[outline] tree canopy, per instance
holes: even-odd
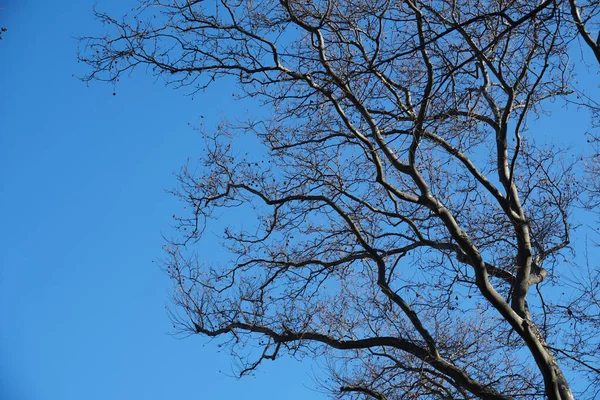
[[[203,158],[183,168],[176,193],[187,205],[188,213],[177,217],[178,236],[168,244],[165,266],[175,285],[173,318],[183,332],[221,338],[224,346],[242,361],[241,375],[256,369],[263,360],[275,360],[283,353],[322,360],[329,376],[320,383],[336,397],[387,399],[573,399],[573,381],[586,382],[574,392],[590,399],[600,392],[599,271],[594,265],[574,265],[570,241],[577,227],[575,215],[594,210],[597,196],[595,138],[578,158],[529,127],[534,119],[552,118],[547,104],[566,101],[578,106],[575,118],[597,117],[597,102],[576,83],[577,65],[587,61],[596,72],[600,64],[600,37],[595,37],[600,6],[596,1],[450,0],[322,0],[238,1],[146,0],[123,19],[96,12],[108,28],[108,36],[83,38],[80,59],[91,66],[86,80],[115,81],[139,66],[184,90],[200,91],[226,76],[236,80],[239,95],[259,104],[269,114],[240,121],[228,120],[212,131],[202,131],[206,144]],[[210,265],[203,261],[203,236],[212,220],[236,208],[254,216],[254,225],[232,224],[221,236],[229,261]],[[244,154],[243,137],[254,137],[262,150]]]

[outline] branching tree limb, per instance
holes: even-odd
[[[565,284],[584,289],[583,277],[561,279],[559,258],[570,248],[573,206],[581,198],[578,165],[567,161],[565,150],[547,146],[526,127],[547,101],[568,100],[574,92],[568,50],[580,36],[600,60],[597,43],[589,33],[599,6],[592,2],[581,5],[573,1],[334,1],[219,1],[145,0],[131,17],[120,20],[98,12],[97,17],[112,29],[106,37],[82,39],[81,59],[92,67],[86,79],[114,82],[138,67],[146,68],[171,85],[200,91],[222,77],[236,78],[240,93],[269,111],[269,116],[243,122],[221,124],[215,131],[202,132],[206,141],[205,156],[196,164],[182,169],[178,194],[192,212],[176,218],[181,235],[169,245],[165,267],[176,285],[174,318],[182,331],[223,339],[222,344],[243,361],[242,375],[285,352],[327,361],[333,382],[332,395],[353,398],[402,399],[573,399],[571,384],[565,377],[564,366],[584,369],[598,389],[598,356],[580,342],[597,330],[598,315],[585,310],[584,297],[550,300]],[[202,243],[206,225],[235,208],[256,219],[226,227],[221,238],[230,257],[219,265],[208,265],[191,250]],[[579,343],[566,340],[571,323],[577,325]],[[250,135],[257,140],[250,154],[240,135]],[[261,351],[240,356],[250,343],[257,343]],[[582,293],[597,294],[597,276]]]

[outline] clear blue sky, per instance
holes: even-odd
[[[265,364],[255,376],[239,380],[229,377],[233,368],[229,357],[216,351],[215,344],[198,337],[179,340],[167,335],[172,328],[164,309],[171,283],[154,262],[161,256],[162,234],[169,234],[169,221],[179,205],[165,190],[176,186],[174,174],[188,157],[194,158],[202,146],[198,135],[191,128],[203,114],[208,125],[236,112],[227,86],[217,87],[193,99],[155,83],[140,72],[118,86],[114,97],[111,85],[92,84],[89,88],[72,76],[84,74],[83,66],[76,63],[77,36],[101,32],[102,28],[92,17],[92,6],[119,14],[132,5],[132,0],[63,1],[0,0],[0,25],[9,28],[0,44],[0,400],[184,399],[321,399],[326,397],[306,387],[314,387],[310,363],[285,360]],[[571,140],[562,133],[586,130],[586,118],[573,118],[574,109],[561,111],[551,120],[534,125],[540,134],[548,134],[560,141]],[[597,79],[594,68],[589,81]]]
[[[202,114],[210,124],[233,110],[230,93],[220,87],[193,99],[157,84],[141,73],[121,83],[113,97],[111,85],[93,84],[90,88],[72,76],[85,72],[76,59],[77,37],[103,30],[92,17],[92,5],[118,13],[135,4],[131,1],[101,0],[66,1],[0,0],[0,25],[9,28],[0,44],[0,400],[184,399],[266,399],[320,399],[325,397],[306,387],[314,387],[310,362],[283,361],[265,364],[255,376],[238,380],[227,375],[233,370],[229,356],[217,353],[215,344],[195,336],[180,341],[168,335],[171,327],[165,311],[170,282],[154,262],[161,256],[162,234],[168,235],[171,215],[180,206],[165,190],[176,186],[174,174],[188,157],[194,158],[201,148],[200,139],[187,123],[194,125]]]

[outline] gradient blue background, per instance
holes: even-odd
[[[88,87],[72,75],[82,75],[86,70],[76,60],[77,36],[102,32],[102,26],[92,18],[92,5],[118,15],[135,4],[132,0],[65,1],[0,0],[0,25],[9,28],[0,44],[0,400],[134,399],[321,399],[326,397],[312,389],[318,369],[308,361],[301,363],[286,359],[263,365],[255,376],[238,380],[229,376],[234,368],[228,355],[218,353],[215,344],[195,336],[179,341],[168,334],[172,328],[164,309],[171,284],[155,262],[161,257],[162,234],[169,235],[171,215],[181,207],[165,190],[176,187],[175,173],[188,157],[193,159],[203,146],[194,129],[203,114],[206,124],[215,124],[221,116],[238,113],[226,83],[192,99],[156,83],[141,72],[121,82],[113,96],[113,87],[96,83]],[[586,115],[575,117],[576,108],[555,109],[555,117],[531,124],[538,135],[547,135],[557,142],[581,144],[589,124]],[[592,64],[580,79],[597,88],[597,66]]]
[[[161,257],[162,234],[169,235],[171,216],[181,205],[165,191],[176,186],[174,172],[199,153],[203,143],[193,129],[202,114],[207,124],[214,124],[222,116],[238,112],[231,100],[231,88],[220,86],[194,99],[156,83],[141,72],[117,86],[115,97],[111,85],[93,84],[88,87],[72,75],[82,75],[86,69],[76,61],[77,37],[102,32],[103,27],[93,19],[92,6],[118,14],[135,5],[134,1],[99,0],[69,1],[0,0],[0,25],[8,28],[0,42],[0,400],[187,399],[321,399],[325,396],[307,387],[315,387],[311,363],[288,360],[265,364],[256,375],[239,380],[230,376],[235,369],[229,356],[217,352],[216,344],[195,336],[180,341],[168,334],[173,330],[165,310],[171,283],[155,262]]]

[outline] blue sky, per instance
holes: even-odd
[[[119,14],[131,6],[133,1],[100,0],[66,1],[0,0],[0,25],[9,28],[0,42],[0,399],[14,400],[127,399],[239,399],[321,399],[326,397],[311,389],[318,366],[287,360],[264,364],[255,376],[238,380],[231,377],[232,361],[226,354],[219,354],[214,343],[195,336],[181,340],[170,336],[171,325],[165,311],[170,287],[168,278],[155,263],[161,256],[162,235],[169,235],[171,216],[181,206],[165,191],[176,186],[174,173],[203,148],[198,133],[192,129],[203,114],[206,124],[215,124],[221,116],[238,113],[226,83],[193,98],[156,83],[141,72],[121,82],[113,96],[113,87],[96,83],[88,87],[73,76],[86,72],[76,60],[77,36],[102,32],[102,27],[93,19],[92,6]],[[555,118],[531,124],[540,133],[560,142],[583,139],[563,133],[582,132],[589,127],[586,118],[573,118],[574,108],[556,111]],[[596,82],[595,66],[587,79]]]
[[[173,173],[202,149],[199,135],[192,129],[201,114],[209,124],[236,110],[227,87],[217,87],[193,99],[156,83],[141,72],[118,85],[115,97],[111,86],[99,84],[88,86],[73,77],[86,71],[76,62],[77,37],[103,30],[92,17],[92,5],[118,14],[134,3],[129,1],[54,1],[0,0],[0,26],[8,27],[0,46],[0,398],[10,400],[129,399],[185,399],[234,398],[320,399],[325,397],[307,387],[314,387],[310,363],[286,360],[265,364],[255,376],[238,380],[231,377],[232,359],[216,351],[216,344],[197,337],[178,340],[168,334],[172,328],[164,308],[168,301],[170,281],[155,263],[161,256],[162,235],[168,235],[171,216],[180,206],[165,190],[177,186]]]

